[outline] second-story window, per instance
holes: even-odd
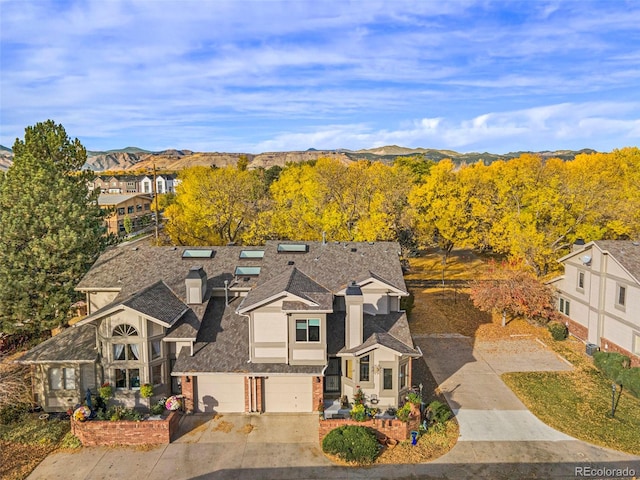
[[[125,214],[125,210],[124,207],[120,207],[119,209],[118,207],[117,213],[118,211],[118,215],[123,215]]]
[[[578,275],[578,287],[579,289],[583,289],[584,288],[584,284],[585,276],[584,272],[579,272]]]
[[[320,342],[320,319],[300,319],[296,321],[296,342]]]
[[[363,382],[369,382],[370,378],[370,357],[371,356],[367,355],[360,358],[360,381]]]
[[[620,307],[624,307],[626,303],[626,287],[618,284],[617,288],[616,305]]]

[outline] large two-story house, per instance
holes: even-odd
[[[618,352],[630,357],[634,366],[640,366],[640,242],[615,240],[585,242],[581,241],[574,245],[572,252],[559,260],[564,266],[564,275],[550,282],[559,291],[558,308],[563,315],[571,333],[578,338],[598,346],[601,350]]]
[[[269,242],[263,247],[224,246],[207,248],[156,247],[144,242],[113,247],[100,257],[76,288],[85,294],[89,314],[77,324],[29,351],[20,361],[33,366],[36,401],[47,411],[64,410],[83,399],[87,389],[94,391],[102,382],[109,381],[116,389],[114,401],[129,405],[138,405],[140,384],[153,383],[155,396],[182,393],[188,409],[198,412],[310,412],[316,410],[324,398],[352,397],[357,386],[381,407],[398,406],[411,386],[412,359],[422,355],[414,347],[400,299],[408,295],[403,278],[397,242]]]

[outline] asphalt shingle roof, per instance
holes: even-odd
[[[627,241],[621,240],[601,240],[593,242],[602,250],[607,251],[640,283],[640,242]]]
[[[282,364],[264,363],[249,363],[249,330],[247,318],[235,313],[237,299],[232,300],[226,308],[224,298],[214,298],[210,302],[194,346],[194,355],[190,356],[190,350],[185,348],[180,352],[173,370],[173,374],[193,374],[201,372],[246,373],[264,374],[269,373],[279,373],[321,375],[324,366],[298,366]]]
[[[80,363],[95,362],[97,358],[96,339],[96,329],[94,325],[81,325],[67,328],[59,334],[41,343],[30,350],[19,359],[18,358],[17,363],[34,364],[40,363],[75,362]]]
[[[187,311],[189,307],[179,299],[175,295],[163,281],[159,281],[154,284],[133,295],[128,299],[124,300],[122,304],[152,318],[162,321],[171,326]]]

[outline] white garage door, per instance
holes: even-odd
[[[197,404],[196,409],[200,412],[244,412],[245,408],[244,403],[244,377],[235,375],[205,375],[197,377]]]
[[[265,379],[265,412],[310,412],[313,410],[312,401],[312,377],[270,377]]]

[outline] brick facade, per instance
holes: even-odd
[[[640,356],[636,355],[605,338],[601,337],[601,351],[614,352],[619,353],[626,356],[630,358],[631,362],[630,367],[640,367]]]
[[[181,376],[181,390],[183,397],[183,402],[185,411],[190,412],[195,412],[194,395],[194,381],[193,377],[187,376]]]
[[[244,405],[246,413],[255,412],[260,413],[264,413],[264,399],[263,394],[265,377],[244,377]],[[254,394],[255,391],[255,409],[252,410],[251,399]]]
[[[172,436],[177,430],[181,415],[177,412],[171,412],[164,420],[128,421],[99,421],[93,420],[79,423],[71,418],[71,431],[81,442],[85,446],[108,445],[131,445],[154,444],[167,444],[171,442]]]
[[[567,326],[570,334],[579,339],[583,341],[588,341],[588,329],[582,325],[576,322],[565,316],[563,316],[563,320]]]
[[[408,422],[403,422],[397,419],[376,419],[360,422],[350,419],[319,419],[319,440],[321,444],[323,439],[333,429],[346,425],[355,425],[369,427],[378,432],[385,435],[389,438],[399,441],[403,441],[410,438],[410,432],[418,430],[420,423],[420,415],[412,415]]]
[[[323,394],[324,384],[324,377],[313,377],[312,380],[313,384],[312,385],[312,393],[313,397],[312,404],[313,409],[316,410],[323,404],[324,400]]]

